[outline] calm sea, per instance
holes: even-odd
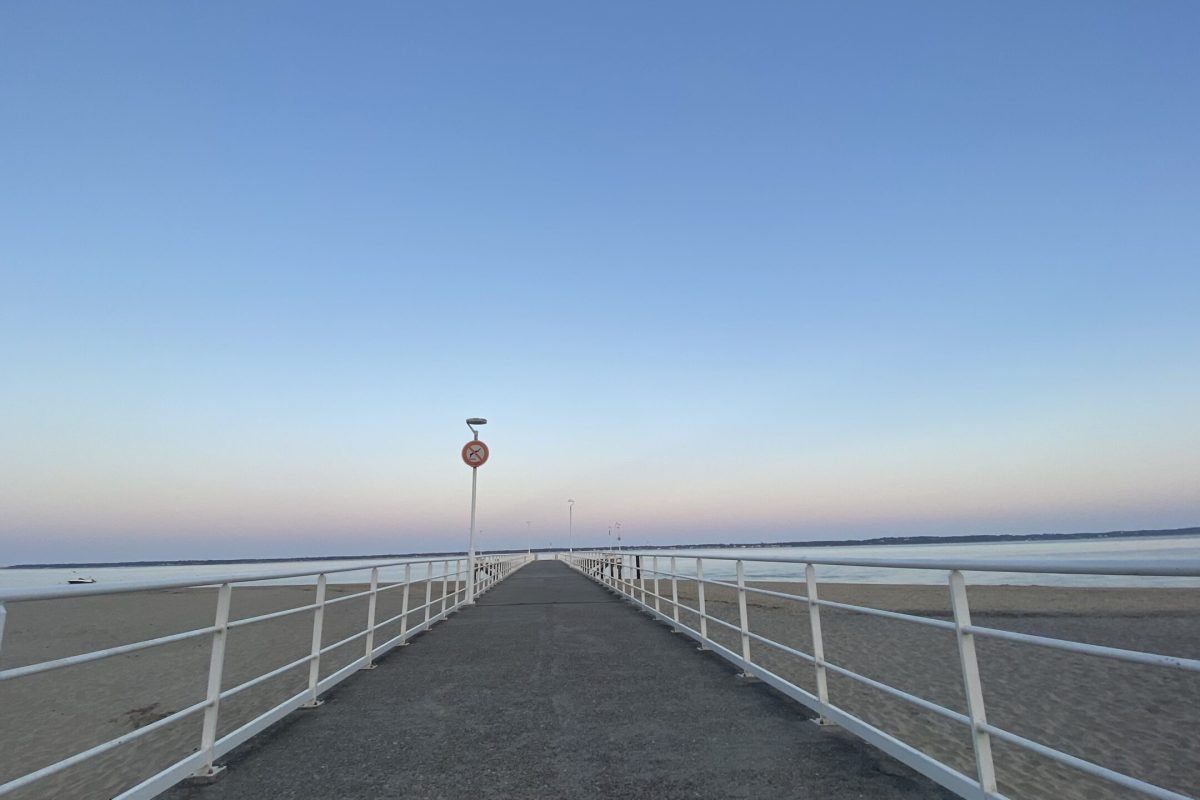
[[[1200,565],[1200,536],[1173,536],[1008,542],[796,548],[736,548],[692,549],[678,551],[677,564],[680,574],[695,574],[694,557],[709,555],[738,556],[744,558],[747,579],[789,581],[804,580],[803,567],[791,564],[757,563],[750,561],[756,555],[769,556],[825,558],[906,558],[999,560],[1026,559],[1147,560],[1190,560]],[[1200,587],[1200,578],[1072,575],[969,571],[964,574],[970,584],[985,584],[1077,586],[1155,586]],[[817,580],[835,582],[912,584],[944,584],[948,578],[945,571],[826,565],[817,565]],[[728,562],[704,561],[705,576],[722,580],[734,577],[734,567]]]
[[[757,555],[827,558],[838,557],[976,559],[1072,558],[1114,560],[1190,560],[1200,563],[1200,536],[1176,536],[1042,541],[798,548],[712,548],[675,551],[680,574],[693,574],[696,555],[735,555],[746,559],[746,577],[761,580],[791,581],[804,579],[802,568],[788,564],[767,564],[750,561]],[[200,579],[225,575],[250,575],[276,571],[338,569],[355,566],[358,571],[330,574],[330,583],[365,583],[369,578],[370,561],[319,561],[171,566],[102,567],[79,569],[0,569],[0,588],[63,585],[72,577],[84,575],[101,582],[135,582],[182,578]],[[1200,578],[1175,578],[968,572],[969,583],[986,584],[1093,586],[1157,586],[1200,587]],[[817,574],[820,581],[919,584],[940,584],[946,581],[946,572],[927,570],[817,566]],[[705,561],[705,576],[722,580],[733,578],[733,562]],[[381,582],[400,581],[404,576],[404,566],[381,569]],[[425,563],[414,558],[412,570],[413,578],[425,578]],[[296,578],[265,582],[272,584],[310,584],[313,578]],[[434,565],[434,575],[440,575],[441,565]],[[667,569],[666,559],[660,559],[660,568]]]

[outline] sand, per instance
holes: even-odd
[[[980,640],[979,649],[988,715],[994,724],[1189,795],[1200,791],[1200,761],[1193,746],[1200,738],[1200,675],[1138,666],[1006,642]],[[0,684],[0,782],[29,772],[203,699],[209,655],[207,637]],[[1200,589],[1076,589],[1029,587],[976,587],[969,590],[976,624],[1200,659]],[[10,667],[212,624],[214,590],[175,591],[10,604],[0,667]],[[827,609],[822,610],[828,660],[960,711],[965,711],[953,633]],[[12,796],[19,798],[108,798],[199,748],[201,715],[195,715],[147,741],[130,744]],[[832,701],[973,775],[969,737],[963,728],[839,676],[830,676]],[[304,655],[310,647],[311,612],[236,629],[230,633],[224,686],[229,687]],[[994,747],[1002,791],[1014,798],[1117,798],[1131,795],[998,742]],[[938,587],[829,584],[820,589],[824,598],[949,619],[947,591]],[[752,630],[809,652],[808,614],[801,603],[753,594],[749,605]],[[222,734],[304,688],[308,670],[301,666],[222,704]],[[241,588],[234,591],[233,619],[312,602],[311,587]],[[365,624],[366,598],[333,605],[326,612],[324,643],[337,642]],[[754,642],[752,658],[811,691],[815,683],[811,666]],[[708,612],[733,623],[737,618],[736,599],[730,590],[708,587]],[[325,657],[320,674],[326,676],[363,653],[360,639]],[[380,620],[399,612],[401,592],[380,594]],[[727,646],[738,647],[736,634],[711,623],[710,634]],[[680,597],[694,606],[694,585],[680,583]],[[331,600],[358,587],[329,587]],[[399,632],[395,624],[376,638],[379,643]],[[799,591],[798,584],[770,584],[784,591]],[[684,612],[682,622],[696,627],[696,618]],[[411,603],[424,602],[423,586]]]
[[[0,784],[153,722],[204,699],[211,646],[207,636],[38,675],[0,682]],[[11,603],[0,658],[0,668],[14,667],[211,625],[215,608],[215,589],[190,589],[62,600]],[[152,734],[10,795],[21,800],[51,798],[108,799],[200,748],[202,713],[197,713]],[[223,688],[230,688],[306,655],[311,648],[312,612],[308,611],[231,630],[228,637]],[[223,735],[307,687],[308,667],[304,664],[222,702],[219,735]],[[313,587],[234,588],[230,619],[245,618],[314,602]],[[322,644],[331,645],[366,627],[367,603],[365,596],[326,607]],[[364,654],[365,640],[359,639],[322,656],[322,679]],[[381,621],[401,612],[402,588],[380,593],[376,618]],[[399,634],[399,621],[376,632],[376,646]],[[331,600],[366,587],[330,585],[327,597]],[[424,604],[424,583],[412,588],[410,608]],[[424,611],[410,613],[410,628],[424,621]],[[441,581],[432,586],[435,602],[441,595]]]
[[[1200,794],[1200,675],[1171,669],[1148,667],[999,640],[976,637],[989,723],[1133,776],[1191,795]],[[1200,659],[1200,590],[981,586],[968,589],[974,625]],[[967,713],[954,632],[823,607],[822,624],[826,658],[833,663],[960,712]],[[965,727],[842,676],[829,674],[830,701],[974,777],[975,771],[970,738]],[[992,742],[1001,791],[1013,798],[1125,798],[1132,793],[1002,742]],[[948,590],[944,587],[825,584],[818,589],[823,599],[951,620]],[[811,654],[810,625],[804,603],[750,593],[748,607],[751,631]],[[752,640],[752,659],[813,693],[816,683],[813,665]],[[733,624],[739,621],[735,590],[710,586],[706,589],[707,611]],[[720,643],[740,653],[738,632],[709,623],[709,635]],[[680,582],[680,601],[696,607],[694,584]],[[803,595],[802,584],[751,584]],[[683,611],[680,622],[696,629],[699,617]],[[662,580],[659,592],[670,598],[670,581]]]

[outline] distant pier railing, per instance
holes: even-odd
[[[695,557],[682,551],[596,552],[560,554],[569,565],[634,603],[637,607],[741,668],[743,676],[757,678],[816,712],[820,724],[837,724],[964,798],[1008,800],[998,789],[991,740],[996,739],[1145,796],[1166,800],[1195,800],[1191,797],[1077,757],[987,722],[975,637],[990,638],[1170,670],[1200,673],[1200,660],[1105,646],[972,625],[963,571],[1135,576],[1200,577],[1200,563],[1194,559],[1169,561],[1047,560],[979,560],[712,556]],[[966,715],[833,663],[825,657],[821,615],[822,607],[951,631],[956,639],[967,711]],[[830,699],[828,686],[829,672],[839,675],[968,728],[971,735],[976,774],[973,778],[871,724]],[[946,620],[820,599],[815,567],[822,565],[946,571],[953,620]],[[806,605],[813,652],[804,652],[756,632],[750,624],[747,606],[748,594],[798,601]],[[746,584],[745,563],[797,564],[804,571],[803,595]],[[765,668],[752,656],[752,641],[812,665],[815,672],[815,694]],[[739,620],[736,624],[708,613],[705,586],[719,586],[736,592]],[[734,563],[734,583],[705,577],[705,562]],[[724,647],[709,635],[710,623],[730,631],[740,647]],[[679,600],[679,582],[696,585],[696,608]],[[699,620],[696,628],[681,623],[681,609]],[[679,570],[681,562],[691,574]]]
[[[141,738],[145,738],[188,716],[204,714],[199,749],[118,795],[113,800],[141,800],[154,797],[187,777],[210,780],[222,770],[215,760],[298,708],[320,706],[320,695],[361,669],[372,668],[374,660],[474,600],[468,597],[467,557],[378,562],[333,569],[214,575],[191,579],[0,589],[0,648],[2,644],[8,603],[217,586],[214,624],[204,627],[57,659],[0,670],[0,683],[201,637],[212,640],[205,699],[137,729],[1,784],[0,796],[5,796]],[[311,646],[307,655],[229,688],[222,689],[227,632],[233,629],[301,613],[312,613]],[[217,736],[222,702],[254,686],[307,665],[307,688],[222,736]],[[246,618],[230,620],[231,600],[235,584],[315,577],[315,594],[311,603]],[[327,607],[358,598],[368,598],[368,608],[364,628],[332,644],[323,644],[323,623]],[[527,555],[477,556],[473,585],[476,598],[532,559]],[[369,571],[369,589],[329,599],[325,595],[330,574]],[[322,656],[362,639],[362,655],[325,677],[320,678]],[[377,620],[377,595],[398,589],[403,592],[401,612],[385,620]],[[404,580],[384,584],[380,580],[380,570],[391,567],[404,568]],[[399,623],[400,633],[379,644],[374,640],[379,629]],[[434,598],[434,590],[440,582],[440,593]]]

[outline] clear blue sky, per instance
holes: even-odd
[[[0,561],[362,553],[463,546],[470,473],[458,460],[468,415],[486,415],[493,460],[479,474],[483,545],[565,544],[566,498],[575,498],[579,538],[598,542],[618,519],[632,543],[1174,527],[1200,523],[1200,47],[1200,6],[1193,2],[659,3],[25,3],[0,6]]]

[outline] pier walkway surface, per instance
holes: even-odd
[[[559,561],[538,561],[524,567],[468,608],[380,660],[378,667],[334,688],[317,711],[296,713],[228,755],[226,772],[211,786],[179,786],[163,795],[170,800],[452,798],[804,798],[823,799],[951,798],[951,794],[844,732],[811,724],[806,710],[763,685],[738,678],[727,663],[652,620]]]

